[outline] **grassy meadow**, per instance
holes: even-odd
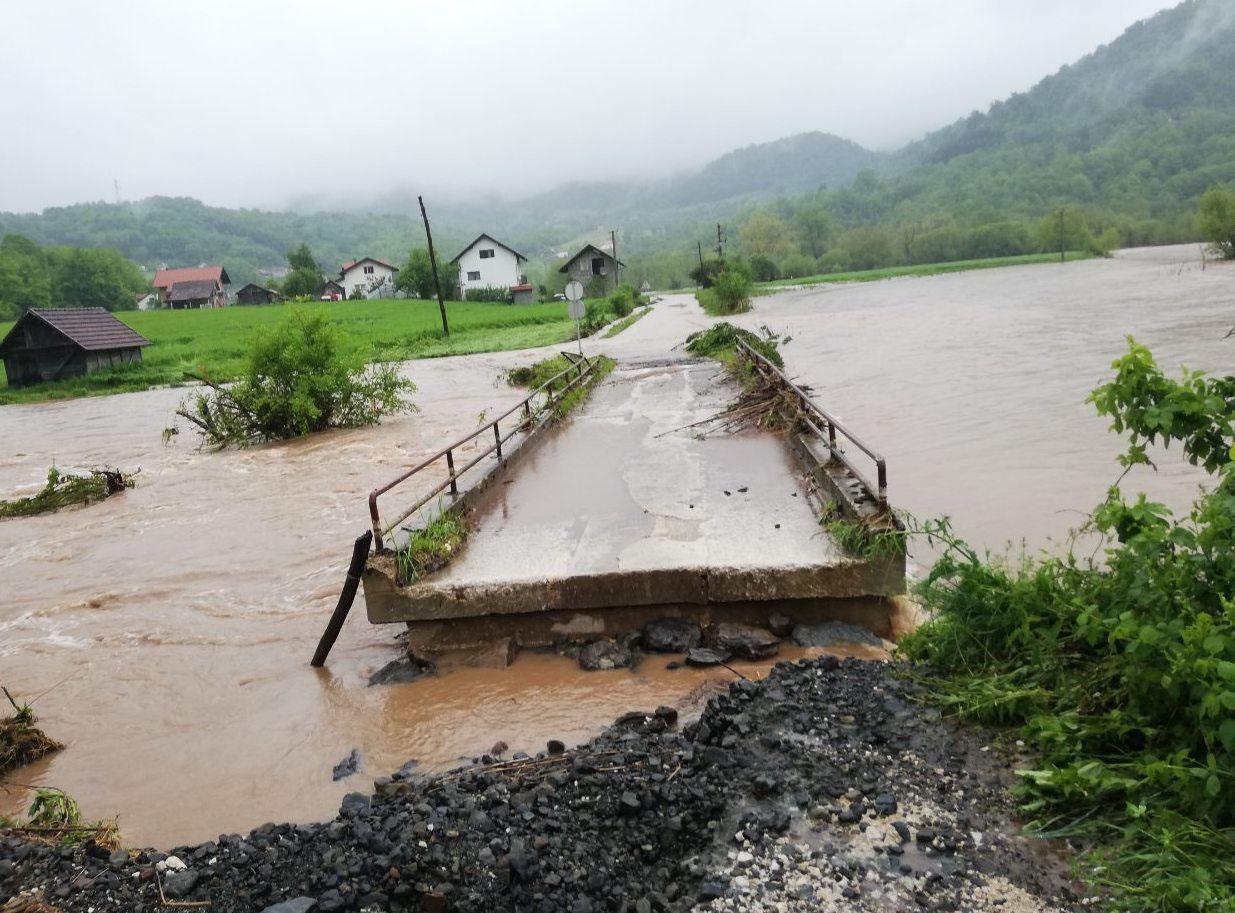
[[[0,383],[0,405],[141,390],[154,386],[186,383],[185,373],[205,368],[213,379],[228,380],[238,375],[250,336],[281,321],[290,308],[327,313],[345,335],[366,352],[370,361],[392,361],[552,345],[574,337],[574,322],[568,318],[564,301],[530,305],[512,305],[476,302],[447,302],[447,313],[452,335],[443,337],[436,301],[402,300],[347,301],[180,311],[163,310],[118,312],[117,317],[152,342],[143,351],[143,364],[100,371],[86,377],[13,390]],[[0,323],[0,339],[7,333],[12,323]]]

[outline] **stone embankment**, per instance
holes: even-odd
[[[694,909],[725,911],[1049,911],[1078,909],[1082,902],[1064,876],[1065,866],[1042,845],[1016,836],[1007,795],[1007,766],[976,732],[941,721],[891,665],[825,658],[778,665],[764,681],[736,680],[727,693],[711,700],[700,720],[681,727],[672,708],[625,715],[593,742],[572,750],[554,741],[538,757],[480,758],[474,765],[440,776],[418,777],[414,764],[375,783],[375,793],[348,795],[336,820],[316,825],[265,825],[248,834],[166,852],[105,852],[90,845],[65,850],[0,837],[0,902],[34,891],[57,911],[136,911],[208,900],[210,913],[331,913],[335,911],[511,911],[648,913]]]

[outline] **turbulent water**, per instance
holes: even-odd
[[[372,428],[230,453],[199,453],[189,435],[159,441],[183,392],[168,390],[0,409],[0,491],[6,496],[36,490],[51,463],[67,470],[104,463],[141,471],[136,488],[102,504],[44,517],[0,522],[0,681],[34,702],[50,733],[68,743],[68,751],[18,773],[22,784],[54,784],[76,795],[89,817],[119,815],[121,828],[134,843],[175,843],[248,828],[267,820],[307,820],[331,814],[343,792],[412,758],[441,766],[505,740],[513,750],[536,750],[547,738],[582,739],[625,709],[699,700],[709,677],[648,662],[638,673],[583,673],[559,657],[523,656],[509,671],[465,668],[414,685],[367,688],[366,676],[394,655],[393,629],[368,626],[359,602],[326,671],[308,669],[308,658],[342,583],[350,541],[366,527],[365,492],[477,423],[478,417],[518,398],[501,380],[502,368],[531,355],[507,354],[411,363],[421,411]],[[970,540],[997,550],[1010,541],[1036,549],[1061,539],[1115,478],[1119,443],[1084,401],[1132,332],[1168,365],[1235,372],[1235,341],[1219,341],[1235,320],[1235,268],[1201,264],[1195,247],[1125,252],[1115,260],[1026,267],[791,292],[759,299],[747,325],[767,324],[794,337],[784,350],[790,371],[888,459],[892,503],[919,516],[949,515]],[[619,357],[659,356],[707,321],[689,297],[668,298],[622,336],[589,344]],[[1178,507],[1188,504],[1201,477],[1169,455],[1132,481]],[[333,783],[330,768],[356,747],[365,759],[359,778]],[[0,797],[0,813],[21,808],[28,796],[17,787]]]

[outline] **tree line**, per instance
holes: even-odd
[[[21,234],[9,233],[0,238],[0,320],[14,320],[31,308],[62,307],[101,307],[111,310],[131,309],[136,306],[138,295],[150,291],[150,282],[138,267],[117,250],[109,248],[78,248],[55,245],[42,246]]]

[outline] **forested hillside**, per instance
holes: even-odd
[[[811,133],[737,150],[695,172],[647,184],[578,181],[524,200],[432,201],[436,241],[448,253],[485,230],[533,256],[533,279],[552,276],[552,254],[620,228],[624,257],[637,275],[660,287],[681,284],[696,255],[696,241],[713,246],[716,220],[727,222],[730,241],[747,255],[772,260],[778,275],[1025,253],[1058,243],[1043,221],[1064,211],[1069,246],[1135,245],[1193,240],[1198,199],[1210,186],[1235,181],[1235,4],[1227,0],[1190,0],[1131,28],[1117,40],[1034,86],[890,155],[878,155],[833,135]],[[18,232],[45,244],[116,247],[145,268],[223,261],[238,284],[285,265],[285,252],[304,241],[327,269],[348,258],[366,254],[401,262],[423,238],[413,196],[374,201],[375,213],[277,213],[209,207],[190,199],[155,198],[132,204],[90,204],[52,209],[36,215],[0,214],[0,232]]]

